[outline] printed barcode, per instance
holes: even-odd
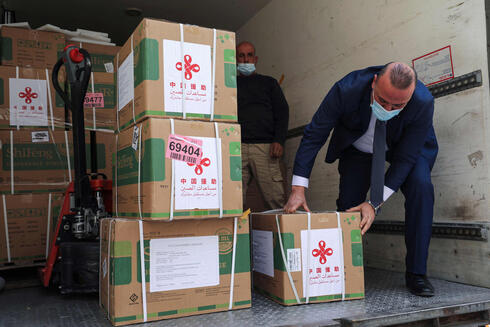
[[[182,160],[181,156],[182,157],[180,154],[175,153],[171,152],[173,153],[170,153],[170,157],[173,159],[180,160]]]
[[[197,162],[196,158],[184,155],[183,156],[182,160],[187,162],[189,163],[196,164],[196,160]]]

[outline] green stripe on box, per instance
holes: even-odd
[[[361,231],[358,229],[356,229],[351,231],[351,243],[358,243],[362,242],[361,237]]]
[[[229,154],[232,155],[241,155],[241,142],[230,142],[229,147]]]
[[[1,37],[0,40],[0,56],[1,60],[12,60],[12,54],[13,50],[12,43],[12,38],[8,37]],[[2,61],[2,65],[5,64]]]
[[[185,216],[209,215],[219,215],[219,210],[201,210],[193,212],[194,211],[174,212],[174,217]],[[168,211],[163,213],[142,213],[142,216],[146,218],[165,218],[170,217]],[[118,212],[119,216],[124,217],[139,217],[139,212]],[[229,210],[223,210],[223,214],[232,214],[241,215],[244,211],[241,209],[231,209]]]
[[[171,311],[158,312],[158,315],[159,317],[164,316],[168,316],[178,314],[178,311],[176,310],[169,310]]]
[[[178,117],[182,117],[184,113],[180,112],[175,112],[156,110],[146,110],[135,116],[136,120],[146,115],[152,115],[166,117],[164,116]],[[235,115],[229,115],[215,114],[214,117],[216,119],[224,119],[236,121],[238,117]],[[187,113],[186,114],[187,117],[198,118],[208,118],[208,119],[212,116],[209,114]]]
[[[154,313],[147,313],[147,317],[150,318],[158,317],[158,313],[156,312]],[[138,314],[140,315],[136,315],[137,319],[144,319],[144,318],[143,314]]]
[[[264,295],[277,300],[282,303],[287,304],[297,304],[297,303],[296,299],[286,299],[286,300],[268,292],[267,291],[257,287],[254,287],[255,290]],[[339,294],[334,294],[336,295],[331,295],[312,297],[309,298],[309,301],[321,301],[341,299],[343,295]],[[364,297],[364,293],[349,293],[345,294],[345,299],[352,298]],[[303,305],[306,300],[306,298],[302,297],[304,298],[300,298],[300,301]]]
[[[134,316],[117,317],[112,318],[113,321],[116,322],[122,322],[135,320],[137,319],[136,315],[132,315]]]
[[[0,78],[0,105],[3,105],[4,103],[4,79]]]
[[[209,305],[205,306],[201,306],[197,308],[199,312],[200,311],[212,310],[216,309],[216,305]]]
[[[131,249],[132,245],[131,241],[115,241],[112,248],[111,249],[113,253],[112,254],[113,256],[118,257],[127,257],[132,255],[132,251]]]
[[[225,86],[229,88],[237,88],[236,66],[235,63],[224,63],[224,78]]]
[[[246,300],[244,301],[240,301],[234,302],[234,306],[241,306],[251,304],[251,300]]]
[[[135,46],[134,51],[135,64],[134,73],[134,87],[137,87],[141,83],[146,80],[159,80],[159,48],[158,41],[154,39],[144,38],[139,44]]]
[[[351,243],[352,263],[352,265],[356,267],[363,266],[363,252],[362,243]]]
[[[194,307],[195,308],[190,308],[178,309],[178,313],[180,314],[181,313],[186,313],[197,312],[198,310],[198,308]]]
[[[235,50],[233,49],[224,49],[224,62],[226,62],[235,63],[236,57]]]
[[[222,303],[224,304],[209,305],[197,307],[190,308],[186,308],[175,310],[166,311],[162,312],[158,312],[158,316],[167,316],[185,313],[190,313],[202,311],[213,310],[217,309],[228,308],[229,307],[229,303]],[[247,305],[251,304],[251,300],[247,300],[243,301],[240,301],[234,302],[234,306],[240,306]]]

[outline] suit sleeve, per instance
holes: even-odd
[[[385,185],[396,192],[404,182],[420,155],[421,151],[431,127],[434,109],[434,101],[433,98],[424,105],[419,116],[407,126],[400,140],[396,145],[394,151],[391,164],[385,175]]]
[[[274,78],[273,82],[272,93],[272,104],[274,124],[274,135],[273,142],[277,142],[283,145],[286,139],[288,126],[289,116],[289,107],[280,86]]]
[[[304,134],[296,154],[293,171],[294,175],[300,176],[305,178],[309,178],[318,152],[325,143],[331,131],[336,125],[339,120],[343,109],[342,104],[342,93],[340,87],[337,82],[331,89],[324,99],[313,117],[311,122],[304,128]]]

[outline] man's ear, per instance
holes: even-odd
[[[373,81],[372,82],[372,86],[371,84],[372,88],[373,90],[374,88],[374,86],[376,82],[377,78],[377,74],[374,74]]]

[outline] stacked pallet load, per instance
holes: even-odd
[[[0,215],[2,223],[0,229],[0,269],[7,268],[42,264],[46,259],[66,189],[74,176],[73,147],[71,125],[65,113],[65,105],[52,86],[52,70],[66,44],[65,35],[61,33],[2,26],[0,32],[2,38],[0,74],[0,190],[2,197],[0,201]],[[96,136],[97,162],[99,170],[111,179],[112,171],[111,167],[114,142],[114,134],[111,127],[104,131],[97,128]],[[114,77],[112,73],[107,84],[112,85],[112,92],[105,102],[113,105],[106,110],[115,117]],[[58,82],[64,85],[63,74],[60,74]],[[87,166],[90,167],[90,151],[88,151]],[[85,140],[89,148],[89,135]],[[96,77],[94,85],[98,85]]]

